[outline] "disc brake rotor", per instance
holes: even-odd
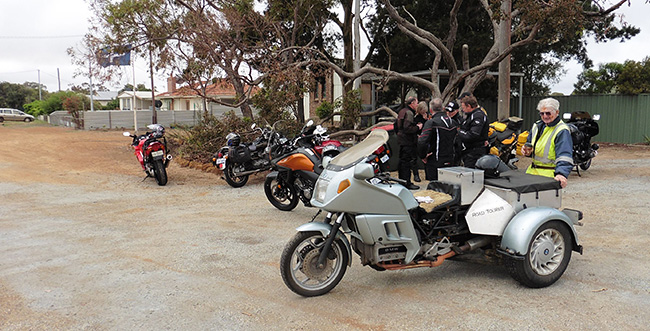
[[[318,267],[318,261],[320,254],[320,250],[314,249],[305,254],[302,269],[301,269],[304,274],[311,279],[326,280],[330,274],[332,270],[333,260],[327,259],[322,267]]]

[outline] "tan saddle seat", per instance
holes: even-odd
[[[439,206],[453,199],[451,195],[442,192],[431,190],[421,190],[423,191],[418,191],[413,194],[419,202],[419,206],[429,213]]]

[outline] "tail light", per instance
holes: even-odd
[[[383,145],[379,147],[374,153],[375,154],[379,155],[385,151],[386,151],[386,149]]]

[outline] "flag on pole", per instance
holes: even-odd
[[[123,53],[115,53],[112,48],[106,47],[100,50],[99,60],[99,64],[103,67],[114,65],[120,66],[123,65],[130,65],[131,49],[131,45],[126,46],[127,51]]]

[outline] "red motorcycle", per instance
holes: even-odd
[[[168,155],[166,138],[164,136],[165,128],[159,124],[152,124],[147,126],[151,130],[142,135],[136,135],[129,132],[123,132],[124,136],[132,137],[133,140],[131,145],[134,149],[134,153],[146,174],[145,179],[149,177],[154,177],[158,185],[163,186],[168,182],[166,168],[173,157],[169,153]]]

